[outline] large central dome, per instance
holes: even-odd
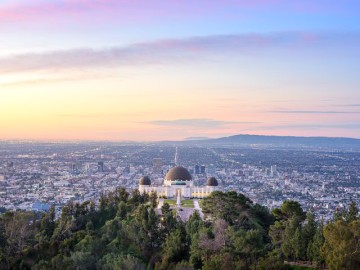
[[[192,177],[188,170],[186,168],[179,166],[178,166],[169,170],[165,177],[165,180],[170,181],[191,181],[192,179]]]

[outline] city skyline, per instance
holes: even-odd
[[[360,4],[355,1],[283,1],[279,0],[261,1],[199,1],[195,3],[187,1],[100,1],[71,0],[39,1],[14,1],[2,0],[0,4],[0,29],[1,33],[0,52],[0,139],[65,140],[127,140],[142,141],[175,140],[191,137],[218,137],[240,134],[347,137],[360,138],[360,79],[358,75],[360,50]]]

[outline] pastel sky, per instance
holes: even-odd
[[[176,140],[188,137],[215,137],[243,134],[360,137],[360,1],[356,0],[195,0],[0,0],[0,139],[63,140],[135,140],[139,141]]]

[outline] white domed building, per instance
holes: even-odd
[[[203,198],[208,196],[214,191],[219,190],[218,182],[215,177],[210,177],[207,181],[207,186],[194,186],[192,176],[186,168],[180,166],[176,166],[168,171],[165,177],[164,182],[162,186],[155,186],[151,185],[151,180],[146,176],[142,177],[139,181],[139,191],[142,193],[149,193],[154,191],[160,196],[164,196],[168,198],[175,198],[179,193],[181,197],[186,198]]]

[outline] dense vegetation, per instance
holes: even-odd
[[[348,210],[337,212],[333,221],[327,224],[316,222],[311,212],[305,213],[297,202],[285,201],[280,208],[270,213],[267,208],[253,203],[244,195],[233,192],[215,192],[201,202],[205,218],[201,219],[196,211],[187,222],[182,222],[166,202],[158,212],[156,194],[141,194],[136,190],[129,194],[122,187],[114,192],[102,196],[97,207],[93,202],[85,202],[81,204],[70,202],[63,208],[60,216],[56,220],[54,207],[48,213],[40,215],[32,212],[6,212],[0,216],[0,269],[139,269],[271,269],[293,269],[289,262],[312,261],[314,267],[336,269],[357,269],[360,264],[360,222],[355,204],[350,205]]]

